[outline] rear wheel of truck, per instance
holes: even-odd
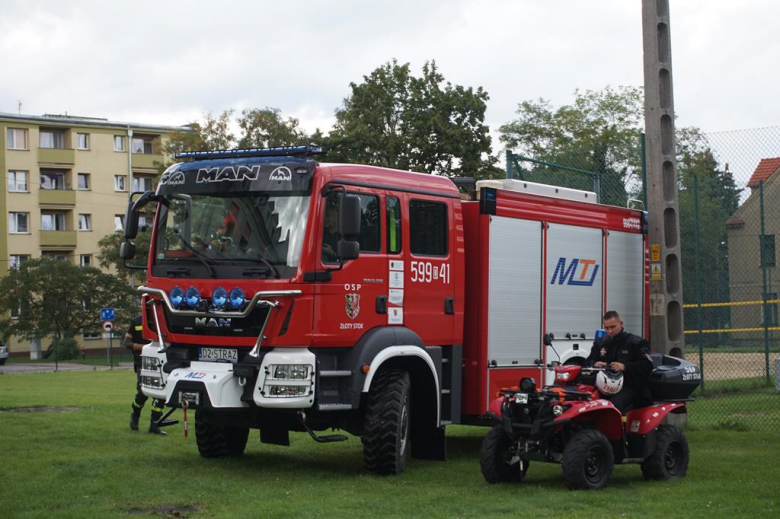
[[[612,474],[614,466],[614,456],[612,448],[607,438],[599,431],[595,429],[585,429],[574,435],[564,449],[562,464],[563,477],[568,488],[574,490],[594,490],[604,488],[607,484]]]
[[[217,415],[197,410],[195,414],[195,431],[198,449],[201,456],[207,458],[234,457],[243,455],[248,440],[249,428],[223,425]]]
[[[656,447],[652,454],[640,465],[644,479],[655,479],[662,480],[676,478],[685,476],[689,462],[689,449],[686,437],[676,426],[661,425],[657,430]]]
[[[364,467],[370,472],[383,475],[402,473],[406,466],[409,449],[410,415],[410,392],[411,386],[409,374],[405,371],[393,370],[384,370],[376,375],[369,392],[365,417],[363,440],[363,449]]]
[[[505,482],[521,482],[529,469],[529,461],[521,459],[518,455],[516,443],[506,434],[501,426],[496,426],[491,429],[483,440],[479,455],[480,467],[485,480],[491,484]]]

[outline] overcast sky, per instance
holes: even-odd
[[[490,95],[486,120],[492,130],[512,119],[518,102],[543,97],[557,106],[571,102],[575,88],[600,90],[606,86],[643,85],[641,0],[430,0],[210,1],[136,0],[132,2],[39,0],[27,1],[3,0],[0,15],[0,111],[21,114],[66,113],[130,122],[178,125],[200,118],[204,112],[267,106],[280,108],[285,116],[296,116],[307,130],[330,128],[334,110],[349,93],[349,85],[391,59],[411,64],[416,76],[425,60],[435,60],[447,81],[469,87],[483,87]],[[778,65],[780,41],[772,24],[780,19],[780,3],[776,0],[670,0],[674,91],[678,125],[699,126],[705,133],[780,125]]]

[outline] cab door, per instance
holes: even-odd
[[[455,321],[455,299],[452,251],[454,247],[451,230],[454,220],[451,202],[440,197],[413,193],[404,193],[402,210],[406,212],[405,223],[403,274],[404,303],[402,323],[420,336],[426,345],[452,345]],[[393,266],[391,261],[390,289],[398,276],[393,274]]]
[[[383,245],[383,227],[384,195],[383,190],[350,186],[347,194],[359,196],[361,209],[360,255],[357,259],[345,262],[339,270],[339,262],[328,251],[335,244],[329,234],[329,211],[337,211],[344,191],[334,190],[324,198],[321,209],[318,244],[320,253],[317,260],[320,271],[330,270],[331,280],[317,283],[314,319],[315,345],[324,346],[342,346],[355,344],[364,333],[373,328],[387,324],[387,257]]]

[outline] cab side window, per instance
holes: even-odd
[[[448,252],[447,236],[448,232],[447,209],[446,204],[424,200],[411,200],[409,206],[409,214],[410,250],[412,254],[426,256],[446,256]]]
[[[386,239],[387,243],[386,246],[388,254],[395,254],[400,252],[402,244],[400,200],[393,196],[387,196],[385,201],[386,209],[386,220],[387,228]]]
[[[381,238],[379,197],[372,195],[349,193],[359,197],[361,208],[361,230],[359,238],[360,253],[380,253]],[[338,233],[338,216],[341,193],[330,193],[325,203],[323,238],[322,261],[326,263],[334,263],[338,262],[337,250],[340,237]]]

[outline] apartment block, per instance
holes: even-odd
[[[162,146],[174,131],[187,131],[187,127],[161,126],[111,121],[104,119],[63,115],[28,116],[0,112],[0,168],[6,177],[0,197],[0,211],[5,217],[0,220],[0,275],[29,259],[44,256],[52,256],[83,266],[97,266],[98,241],[107,234],[122,230],[129,192],[152,189],[158,171],[157,164],[163,161]],[[37,349],[32,345],[12,339],[8,343],[11,354]],[[83,345],[88,348],[104,347],[102,339],[97,335],[84,338]]]

